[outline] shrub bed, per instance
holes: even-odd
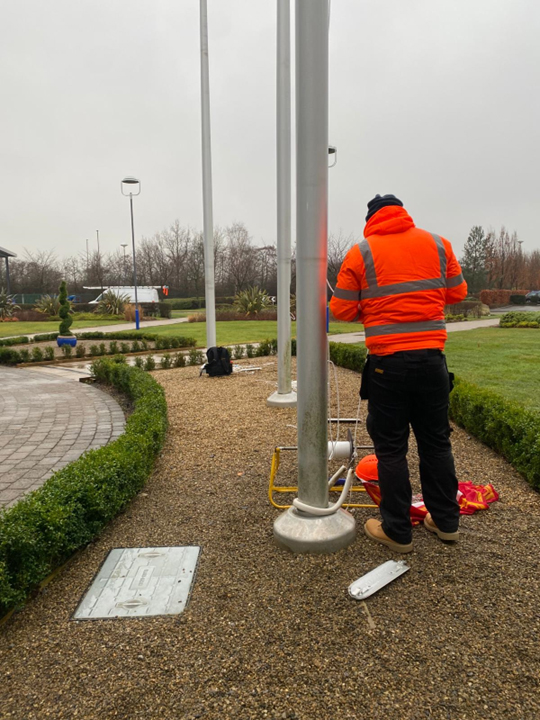
[[[92,357],[143,352],[150,350],[163,350],[187,348],[193,348],[196,344],[196,339],[182,337],[154,335],[146,336],[128,332],[124,334],[119,333],[113,336],[127,340],[131,337],[136,338],[131,342],[121,342],[119,346],[115,340],[111,340],[108,349],[104,342],[93,344],[86,348],[83,344],[79,344],[75,351],[75,357],[82,359],[88,354]],[[50,347],[42,350],[38,347],[34,347],[31,354],[28,349],[18,349],[0,347],[0,365],[15,365],[21,363],[40,362],[44,360],[49,361],[55,360],[54,350]],[[102,339],[110,340],[112,335],[100,332],[86,333],[84,339]],[[64,346],[62,350],[64,359],[72,359],[74,355],[70,346]],[[150,338],[154,345],[153,349],[149,347],[146,337]]]
[[[15,365],[21,362],[21,357],[20,352],[12,348],[6,347],[0,347],[0,365]]]
[[[57,567],[63,563],[78,549],[90,542],[112,518],[118,514],[144,485],[165,437],[167,426],[167,408],[163,389],[153,378],[137,368],[130,367],[125,364],[103,359],[94,363],[94,376],[126,394],[134,403],[134,411],[127,422],[125,432],[120,438],[106,446],[86,453],[80,458],[54,474],[41,488],[31,493],[9,509],[0,512],[0,616],[23,603],[30,592]]]
[[[540,328],[540,312],[509,312],[502,315],[499,326],[502,328]]]
[[[364,367],[367,355],[367,351],[364,345],[353,345],[342,343],[329,342],[330,358],[336,365],[361,373]],[[240,359],[244,357],[250,358],[277,354],[278,343],[276,339],[267,339],[256,346],[248,343],[245,348],[241,345],[236,345],[228,348],[230,354],[233,359]],[[294,337],[291,341],[291,355],[296,357],[297,351],[297,342]]]

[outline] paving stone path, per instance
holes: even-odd
[[[455,332],[471,330],[487,327],[499,326],[500,318],[490,318],[473,321],[467,321],[451,323],[446,323],[446,328],[447,332]],[[348,344],[354,344],[365,341],[365,334],[362,330],[358,332],[352,332],[341,334],[329,335],[330,341]]]
[[[87,450],[101,447],[117,437],[123,432],[125,421],[123,411],[114,399],[99,389],[58,377],[21,369],[0,368],[0,506],[11,505],[28,492],[37,488],[56,471],[76,459]]]

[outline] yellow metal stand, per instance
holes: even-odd
[[[298,493],[298,488],[294,486],[278,486],[274,484],[275,479],[279,468],[280,460],[280,448],[276,446],[272,459],[271,471],[270,476],[268,493],[270,502],[273,506],[279,509],[288,509],[292,505],[281,505],[275,502],[273,495],[276,493]],[[376,508],[377,506],[372,503],[367,504],[355,503],[344,503],[342,507],[347,508]],[[361,486],[351,486],[350,492],[365,493],[365,489]],[[341,493],[343,488],[339,486],[330,487],[330,492],[336,492]]]

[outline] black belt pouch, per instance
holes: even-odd
[[[361,379],[360,394],[360,398],[363,400],[367,400],[369,397],[369,375],[370,355],[368,354],[362,373]]]

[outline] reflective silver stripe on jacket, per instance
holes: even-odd
[[[338,299],[346,300],[355,301],[359,302],[361,293],[359,291],[343,289],[338,287],[336,287],[334,291],[333,296]]]
[[[365,327],[365,337],[368,338],[384,335],[424,332],[445,330],[445,324],[444,320],[438,320],[434,321],[427,321],[408,323],[400,323]]]
[[[462,273],[460,273],[460,274],[451,278],[448,278],[446,282],[446,286],[447,288],[451,288],[459,286],[460,284],[464,282],[464,278]]]
[[[439,256],[440,272],[439,277],[435,278],[408,281],[380,286],[377,280],[373,255],[368,242],[364,239],[359,244],[359,248],[364,262],[366,277],[368,288],[362,291],[362,299],[383,297],[405,293],[415,292],[434,289],[439,289],[448,287],[446,277],[446,271],[447,263],[444,245],[441,239],[438,235],[432,234],[431,235],[437,246]]]

